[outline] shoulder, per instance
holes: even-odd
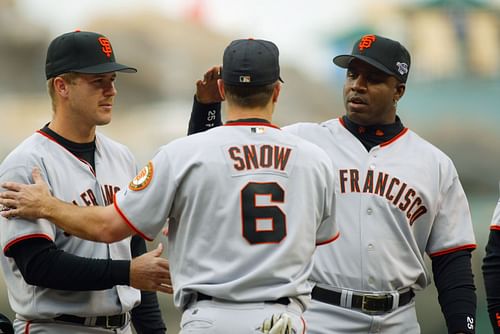
[[[97,132],[96,135],[96,144],[97,150],[101,150],[113,152],[116,154],[118,153],[126,156],[132,158],[133,156],[129,148],[125,145],[101,133]]]

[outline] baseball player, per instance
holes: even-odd
[[[472,250],[476,247],[468,203],[452,161],[441,151],[404,126],[397,113],[397,103],[404,95],[410,67],[410,54],[399,42],[376,35],[365,35],[355,42],[351,54],[336,56],[333,61],[337,65],[348,70],[343,90],[346,115],[320,124],[302,123],[283,128],[324,148],[332,160],[336,177],[336,217],[343,236],[339,241],[316,251],[311,279],[315,284],[312,294],[311,308],[304,314],[309,326],[308,333],[420,333],[414,303],[414,291],[423,289],[431,283],[431,275],[424,263],[425,253],[432,259],[432,271],[449,333],[475,333],[476,298],[470,259]],[[205,94],[200,94],[193,108],[190,130],[200,131],[218,125],[206,126],[208,117],[216,116],[221,107],[213,105],[222,98],[205,89]]]
[[[500,199],[494,212],[490,227],[490,233],[482,268],[485,286],[489,316],[494,333],[496,334],[500,333],[500,277],[499,273],[500,263]]]
[[[11,307],[16,313],[14,324],[16,333],[131,333],[130,321],[131,317],[138,333],[165,333],[166,329],[159,309],[156,293],[150,292],[141,292],[133,287],[154,290],[157,285],[168,281],[168,262],[160,257],[161,248],[140,256],[131,261],[131,257],[146,253],[146,244],[141,238],[127,239],[110,245],[83,240],[43,220],[35,223],[21,219],[4,220],[0,224],[0,237],[4,256],[0,256]],[[117,63],[109,40],[103,35],[91,32],[76,31],[60,35],[52,41],[47,51],[46,72],[47,83],[53,106],[52,121],[28,138],[9,154],[0,167],[0,180],[14,180],[27,183],[31,178],[31,169],[35,166],[41,167],[53,194],[78,206],[108,205],[113,201],[113,195],[136,174],[135,162],[128,148],[96,132],[96,126],[110,123],[116,89],[114,85],[117,71],[136,72],[133,68]],[[164,275],[164,281],[153,274]]]
[[[70,233],[88,239],[103,241],[118,240],[134,233],[151,240],[162,228],[168,217],[168,253],[176,306],[182,311],[181,333],[261,333],[270,330],[268,326],[262,326],[264,319],[285,313],[282,324],[286,324],[290,318],[295,333],[306,333],[302,313],[309,300],[311,286],[307,282],[312,266],[311,258],[316,246],[334,241],[339,235],[332,216],[334,175],[331,161],[319,147],[282,130],[270,122],[281,88],[277,47],[270,41],[248,39],[234,41],[224,50],[222,79],[218,82],[220,94],[226,98],[228,123],[213,130],[176,140],[161,148],[156,155],[125,189],[116,193],[114,206],[78,208],[50,196],[38,172],[34,172],[35,185],[28,186],[5,182],[4,187],[11,190],[3,193],[0,203],[14,209],[2,212],[7,218],[13,215],[35,218],[50,212],[48,219]],[[279,326],[278,332],[286,331],[286,326]],[[25,202],[25,194],[35,200]]]

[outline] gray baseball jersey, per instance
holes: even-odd
[[[53,195],[63,200],[80,206],[105,205],[112,203],[114,194],[136,174],[135,161],[128,149],[101,134],[96,135],[95,174],[91,166],[77,158],[45,133],[37,132],[23,142],[7,156],[0,167],[0,182],[13,181],[21,183],[32,183],[31,173],[34,166],[40,167]],[[12,308],[19,316],[27,320],[34,319],[52,318],[61,314],[69,314],[81,316],[95,316],[119,314],[130,310],[140,302],[140,291],[127,286],[118,286],[108,290],[98,291],[66,291],[50,289],[31,285],[25,282],[13,259],[5,256],[1,256],[1,264],[8,289],[9,300]],[[17,218],[5,219],[1,217],[0,226],[1,243],[4,253],[16,242],[30,238],[45,238],[54,242],[59,249],[81,257],[94,258],[130,259],[130,238],[110,245],[88,241],[69,235],[48,221],[40,219],[36,223]]]
[[[310,260],[317,245],[335,240],[339,234],[331,216],[334,179],[331,162],[324,152],[317,146],[265,123],[234,123],[202,133],[176,140],[163,147],[127,188],[116,194],[115,206],[133,229],[148,239],[153,239],[169,218],[168,253],[174,290],[174,304],[181,309],[190,301],[193,291],[226,300],[244,302],[273,300],[283,297],[308,297],[311,288],[307,281],[312,265]]]
[[[333,119],[322,124],[302,123],[284,128],[322,147],[332,159],[336,176],[336,217],[342,236],[339,241],[326,247],[319,247],[314,256],[315,265],[310,279],[333,287],[372,292],[387,292],[409,287],[419,290],[427,286],[431,279],[424,263],[424,254],[439,255],[462,249],[475,249],[475,239],[467,200],[452,161],[441,151],[408,129],[390,141],[373,148],[368,152],[360,142],[343,125],[341,119]]]
[[[492,230],[500,230],[500,198],[495,209],[491,223],[490,228]]]

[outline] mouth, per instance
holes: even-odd
[[[368,102],[364,99],[358,96],[353,96],[347,99],[348,103],[354,104],[357,105],[366,105],[367,103]]]

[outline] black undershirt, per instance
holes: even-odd
[[[75,291],[85,291],[110,289],[117,285],[129,285],[130,260],[97,259],[87,258],[74,255],[57,248],[53,241],[43,238],[36,237],[19,241],[11,246],[7,251],[5,255],[13,258],[27,284],[53,289]],[[138,334],[162,334],[167,331],[160,311],[156,293],[152,292],[141,291],[141,304],[132,310],[132,322]],[[81,144],[69,141],[48,128],[48,124],[40,130],[54,139],[78,158],[87,162],[95,169],[95,141]],[[131,257],[137,257],[147,252],[145,240],[136,235],[131,238]]]
[[[470,258],[470,251],[462,250],[431,258],[432,268],[440,305],[448,327],[448,333],[465,333],[470,334],[475,333],[475,328],[469,330],[467,320],[469,316],[475,321],[476,307],[476,297]],[[382,144],[392,139],[404,130],[404,126],[397,115],[395,123],[385,125],[367,126],[361,126],[349,120],[347,116],[343,116],[342,120],[349,132],[357,138],[368,151],[375,146]],[[220,103],[204,104],[197,102],[195,97],[188,129],[188,135],[204,131],[222,124]],[[205,120],[214,118],[214,121],[210,123]],[[500,299],[494,299],[494,303],[500,303]],[[500,288],[495,289],[498,293]]]
[[[483,260],[482,268],[486,293],[488,311],[492,327],[495,334],[500,334],[500,230],[491,230],[486,248],[486,254]]]

